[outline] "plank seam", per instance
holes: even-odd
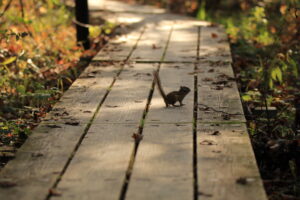
[[[229,121],[231,120],[225,121],[205,121],[199,120],[198,123],[212,123],[229,124],[246,124],[246,122],[244,121]],[[167,122],[155,121],[151,121],[146,123],[155,124],[176,124],[193,124],[194,122],[195,121],[190,121],[172,122]],[[95,124],[108,124],[106,125],[113,124],[124,124],[133,125],[137,123],[131,122],[100,122],[98,123],[92,123]],[[48,126],[54,126],[65,125],[65,123],[43,123],[43,125]],[[80,123],[84,125],[90,124],[88,123]],[[62,128],[60,127],[52,127],[55,128]]]
[[[183,64],[195,64],[201,62],[199,61],[169,61],[153,60],[131,60],[129,61],[134,61],[136,63],[146,64],[148,63],[152,64],[153,63],[162,63],[162,64],[164,63],[169,64],[167,63],[173,64],[174,62],[174,64],[178,63]],[[97,62],[122,62],[122,60],[105,59],[93,59],[95,60],[91,61],[92,63]]]
[[[148,96],[146,106],[145,106],[143,114],[141,118],[140,124],[138,130],[138,132],[134,134],[135,137],[134,146],[129,162],[128,167],[126,171],[124,182],[122,187],[120,195],[119,200],[125,200],[127,191],[130,181],[133,170],[136,157],[138,150],[139,145],[143,137],[143,130],[145,122],[150,106],[152,98],[155,88],[155,80],[153,79],[151,84],[151,88]],[[157,71],[159,71],[161,64],[165,57],[166,53],[173,30],[173,26],[172,26],[169,33],[165,48],[159,63],[158,64]]]
[[[197,140],[198,114],[198,76],[196,73],[194,76],[194,101],[193,120],[193,164],[194,190],[194,200],[198,200],[198,190],[199,186],[198,181],[198,171],[197,152]],[[198,27],[197,33],[198,31],[197,38],[197,47],[196,58],[198,62],[198,64],[195,64],[194,67],[194,71],[196,71],[198,70],[198,66],[200,59],[200,39],[201,27]]]
[[[98,105],[92,117],[87,124],[85,128],[83,133],[79,139],[79,140],[75,146],[74,149],[71,154],[67,161],[62,170],[59,174],[51,188],[49,190],[48,194],[45,199],[46,200],[50,200],[53,195],[52,191],[56,188],[62,179],[67,169],[74,157],[84,139],[88,132],[92,124],[104,102],[111,91],[115,83],[122,72],[124,68],[125,64],[128,60],[136,48],[138,43],[140,40],[142,36],[145,31],[145,27],[144,27],[140,34],[140,35],[135,44],[129,53],[129,54],[124,62],[125,63],[121,63],[121,67],[113,79],[112,83],[110,85],[107,89],[106,92],[101,100]]]
[[[162,10],[163,11],[153,12],[144,12],[128,11],[116,11],[101,9],[92,9],[94,10],[90,10],[90,12],[102,12],[114,14],[138,14],[136,15],[142,14],[157,15],[162,15],[166,14],[166,12]]]

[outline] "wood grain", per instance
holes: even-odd
[[[201,124],[197,130],[198,160],[198,182],[199,186],[198,197],[205,200],[232,200],[234,199],[249,200],[257,199],[262,200],[267,200],[266,196],[259,173],[245,124],[225,124],[217,126],[214,124]]]
[[[130,53],[135,49],[133,49],[138,40],[143,32],[143,28],[142,28],[137,31],[135,31],[129,34],[125,34],[120,36],[114,40],[110,42],[101,49],[93,59],[93,61],[126,61],[127,58],[128,60]]]
[[[92,117],[97,107],[113,80],[115,72],[119,70],[119,67],[109,66],[104,68],[89,66],[86,70],[64,95],[49,114],[45,120],[36,128],[25,143],[18,151],[14,160],[10,161],[0,173],[0,181],[8,180],[17,184],[15,187],[7,188],[0,188],[0,199],[10,200],[23,199],[21,200],[44,199],[47,195],[49,190],[56,180],[74,149],[74,148],[85,129],[89,121]],[[79,121],[79,125],[75,126],[65,124],[67,120]],[[88,77],[90,72],[94,72],[92,77]],[[54,124],[58,128],[52,128]]]
[[[140,62],[157,62],[161,61],[166,46],[169,39],[169,35],[172,30],[172,27],[174,22],[170,21],[157,21],[154,23],[149,23],[148,22],[146,31],[143,35],[136,49],[131,57],[131,61],[132,60]]]
[[[132,176],[128,190],[127,199],[133,200],[142,199],[146,200],[153,199],[170,199],[174,200],[193,199],[193,166],[192,162],[193,152],[192,142],[193,138],[192,131],[193,103],[193,96],[192,92],[184,100],[185,106],[179,107],[165,108],[165,105],[157,90],[155,90],[148,115],[145,122],[145,127],[143,132],[144,136],[140,144],[137,155]],[[181,84],[193,89],[193,79],[188,74],[194,66],[190,65],[186,66],[182,65],[178,68],[171,65],[163,65],[160,71],[160,75],[165,91],[177,90]],[[188,122],[181,125],[180,122]]]
[[[242,108],[238,91],[234,78],[231,66],[230,50],[224,34],[224,30],[214,27],[201,27],[200,54],[200,63],[198,67],[198,102],[199,106],[198,115],[197,145],[198,153],[198,186],[199,184],[198,198],[202,199],[217,200],[230,200],[234,199],[249,200],[255,199],[266,200],[266,196],[248,135]],[[240,114],[234,115],[229,118],[224,117],[224,113]],[[210,109],[203,109],[206,107]]]
[[[218,121],[226,121],[245,122],[245,119],[240,98],[231,65],[231,56],[229,46],[224,33],[224,29],[213,27],[201,27],[200,50],[200,62],[198,65],[198,101],[199,105],[198,116],[198,120],[205,122]],[[222,56],[218,55],[222,52]]]
[[[132,137],[133,133],[137,132],[138,128],[145,106],[152,82],[152,78],[151,74],[154,68],[153,64],[135,64],[134,67],[126,67],[120,77],[115,84],[105,102],[101,108],[99,113],[76,154],[62,180],[58,186],[57,190],[63,194],[58,197],[52,197],[55,199],[76,199],[80,200],[87,199],[118,199],[123,183],[125,175],[133,147],[134,141]]]
[[[171,36],[168,49],[167,48],[165,59],[164,57],[164,62],[196,62],[197,52],[198,27],[194,26],[189,25],[191,24],[187,24],[184,22],[175,22],[174,29]]]

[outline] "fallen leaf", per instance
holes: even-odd
[[[219,90],[223,90],[224,88],[224,86],[218,85],[212,89]]]
[[[225,85],[229,82],[226,80],[221,80],[219,81],[214,81],[213,84],[218,85]]]
[[[198,194],[199,196],[212,197],[214,195],[206,193],[199,191]]]
[[[217,136],[222,134],[218,131],[214,131],[214,132],[209,135]]]
[[[236,183],[238,184],[245,185],[247,184],[247,179],[244,177],[238,177],[240,178],[236,179]]]
[[[189,74],[187,75],[194,75],[199,73],[203,73],[205,71],[201,70],[196,70],[192,72],[187,73]]]
[[[160,49],[162,47],[157,46],[155,45],[157,44],[152,44],[152,49]]]
[[[223,121],[224,120],[230,120],[231,118],[229,114],[222,114]]]
[[[67,116],[70,114],[66,111],[62,112],[54,112],[54,114],[52,115],[57,116]]]
[[[18,58],[15,56],[13,57],[11,57],[0,63],[0,65],[7,65],[12,63]]]
[[[249,183],[254,181],[255,179],[254,178],[240,177],[237,179],[236,180],[237,185],[238,184],[245,185],[249,184]]]
[[[92,111],[86,110],[87,111],[83,111],[83,113],[92,113]]]
[[[218,35],[216,33],[212,33],[211,36],[213,38],[218,38]]]
[[[35,152],[30,155],[33,157],[41,157],[45,154],[39,152]]]
[[[209,27],[217,27],[219,25],[217,23],[211,22],[209,25]]]
[[[174,125],[179,126],[186,126],[186,124],[175,123],[177,124]]]
[[[79,121],[72,119],[67,121],[66,120],[65,124],[75,126],[77,126],[81,123]]]
[[[61,126],[53,124],[47,124],[46,126],[50,128],[63,128]]]
[[[116,105],[106,105],[106,107],[113,108],[119,107]]]
[[[206,78],[208,77],[201,79],[206,82],[213,81],[213,79],[211,78]]]
[[[202,140],[204,141],[200,142],[200,145],[217,145],[217,143],[215,141],[211,140]]]
[[[49,192],[50,195],[55,196],[61,196],[62,194],[63,193],[56,191],[58,190],[52,189],[50,189]]]
[[[132,138],[137,142],[141,141],[143,139],[143,135],[138,133],[133,133]]]
[[[9,180],[0,180],[0,187],[3,188],[8,188],[17,186],[17,183]]]

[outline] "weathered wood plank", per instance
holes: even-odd
[[[193,91],[184,100],[185,106],[179,107],[166,108],[164,103],[156,88],[153,96],[149,112],[145,121],[145,125],[143,133],[144,135],[139,147],[131,179],[128,190],[127,199],[141,199],[145,200],[152,199],[170,199],[174,200],[193,199],[193,166],[192,162],[193,154],[193,139],[192,128],[193,106]],[[193,80],[188,73],[193,70],[193,65],[182,65],[176,68],[172,65],[163,65],[160,70],[160,74],[165,91],[168,92],[178,89],[181,85],[185,85],[193,90]]]
[[[58,186],[57,190],[62,193],[62,196],[52,198],[63,199],[77,199],[81,200],[86,199],[118,199],[120,194],[127,168],[133,148],[134,141],[132,137],[133,133],[137,132],[138,128],[147,100],[148,95],[151,87],[152,79],[151,74],[154,68],[153,64],[136,64],[132,67],[126,67],[115,84],[105,102],[101,108],[99,113],[76,154],[63,178]]]
[[[144,20],[152,16],[152,14],[132,13],[124,13],[114,12],[107,10],[90,10],[90,23],[100,25],[104,23],[103,21],[107,21],[111,23],[120,24],[122,24],[122,28],[118,30],[117,31],[117,32],[122,31],[126,31],[130,30],[132,24],[133,25],[137,25],[135,24],[140,23],[142,24]]]
[[[98,53],[93,59],[93,61],[124,61],[129,58],[130,53],[134,50],[135,49],[133,49],[136,44],[137,40],[141,37],[141,34],[143,34],[144,29],[142,28],[137,31],[135,31],[129,34],[122,35],[110,42],[98,52]]]
[[[131,61],[132,60],[140,62],[157,62],[161,61],[166,46],[169,39],[169,35],[172,30],[172,29],[174,22],[172,21],[163,21],[163,19],[161,19],[162,21],[157,20],[156,23],[147,24],[147,28],[145,33],[143,35],[136,49],[131,57]]]
[[[221,121],[225,120],[228,121],[245,122],[245,119],[239,94],[230,62],[231,56],[229,46],[227,41],[225,38],[224,30],[214,27],[201,27],[200,50],[200,63],[197,70],[198,76],[198,95],[199,101],[198,120],[210,122],[211,121]],[[221,57],[219,54],[222,52]]]
[[[231,200],[235,199],[244,200],[254,200],[252,199],[267,200],[266,196],[259,173],[245,124],[225,124],[217,126],[214,124],[200,124],[198,130],[197,136],[198,154],[198,177],[199,190],[198,194],[200,199],[206,200]]]
[[[82,135],[87,125],[95,112],[97,107],[113,80],[114,75],[119,69],[119,67],[109,66],[103,68],[90,65],[82,75],[73,84],[56,105],[53,110],[49,113],[47,118],[35,129],[33,134],[28,139],[25,143],[18,151],[15,159],[9,162],[3,169],[0,174],[0,181],[7,180],[16,183],[16,187],[6,188],[0,188],[0,199],[11,200],[15,200],[20,199],[24,200],[43,199],[47,196],[49,188],[53,185],[66,163],[79,139]],[[69,125],[65,123],[69,121],[76,123],[73,125]],[[76,126],[77,121],[79,124]]]
[[[230,50],[229,42],[228,41],[227,34],[225,33],[225,29],[221,27],[212,27],[202,26],[200,35],[201,35],[200,45],[201,49],[200,51],[201,55],[201,59],[211,61],[221,61],[221,63],[231,63],[232,61]]]
[[[187,25],[183,22],[177,22],[174,26],[174,28],[170,39],[169,46],[166,52],[166,55],[164,59],[164,62],[196,62],[197,56],[197,47],[198,31],[198,27],[187,24]]]
[[[139,13],[160,14],[166,12],[165,9],[156,8],[152,6],[148,6],[144,5],[143,6],[139,5],[129,4],[118,1],[106,0],[89,0],[89,8],[92,10],[107,10],[112,11],[116,13],[120,12],[121,13]]]
[[[242,200],[258,199],[265,200],[266,196],[264,191],[247,131],[241,103],[230,62],[231,62],[230,49],[222,29],[214,27],[201,27],[200,54],[200,64],[198,67],[198,102],[199,106],[198,115],[197,145],[198,169],[198,181],[199,189],[198,194],[200,199],[221,200],[241,199]],[[226,113],[237,114],[232,116],[226,117]]]

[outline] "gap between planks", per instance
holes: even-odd
[[[75,170],[75,171],[78,170],[77,166],[81,164],[77,164],[76,166],[76,161],[77,160],[74,160],[75,164],[72,165],[72,162],[70,168],[67,172],[64,179],[62,179],[62,181],[60,185],[59,184],[59,188],[62,187],[62,188],[67,187],[71,184],[73,186],[69,186],[73,188],[76,187],[76,183],[73,182],[73,181],[70,183],[67,181],[70,173]],[[104,114],[104,119],[100,120],[109,121],[108,119],[105,119],[105,115],[110,116],[110,115],[115,116],[115,111],[111,114],[105,112],[108,108],[104,106],[102,110],[101,108],[100,115],[100,119]],[[81,147],[75,157],[75,159],[79,158],[77,157],[81,158],[82,153],[80,152],[84,151],[83,152],[85,151],[81,149],[87,149],[84,147],[84,143],[90,140],[87,137],[83,142]],[[117,93],[115,93],[117,86],[114,86],[114,89],[112,93],[109,98],[106,102],[112,102],[111,96],[114,94],[120,97],[120,91]],[[74,198],[72,192],[70,193],[67,191],[66,190],[64,197],[65,198]],[[130,89],[131,90],[138,92],[139,91],[143,91],[143,90],[136,88],[136,91],[134,87],[135,86],[137,87],[139,85],[130,85],[131,86]],[[109,193],[105,193],[101,196],[105,195],[109,199],[112,194],[111,191]],[[128,69],[127,71],[123,72],[123,74],[128,72],[129,71],[136,71],[134,70]],[[115,107],[115,105],[109,105],[110,108],[116,108],[119,106]],[[115,178],[120,181],[120,174],[118,174],[119,175]],[[75,191],[81,191],[82,187],[80,187]],[[122,168],[124,169],[119,172],[124,172],[126,168]],[[120,188],[115,186],[116,182],[114,185],[113,183],[114,188]],[[128,85],[125,81],[125,83],[121,85]],[[120,120],[123,118],[127,118],[124,116],[120,118]],[[122,78],[119,82],[123,82]],[[123,152],[125,150],[121,149],[119,149]],[[80,194],[85,194],[84,192],[82,193],[80,192]],[[127,139],[131,139],[129,136]],[[128,158],[130,156],[124,156]],[[89,163],[84,163],[87,164],[90,166]],[[92,196],[95,193],[91,193]],[[93,131],[89,134],[90,135],[91,135]],[[80,199],[82,198],[79,194]],[[119,185],[121,183],[118,181]],[[90,187],[89,190],[92,190]],[[140,95],[134,94],[138,96]],[[125,179],[125,183],[126,185],[126,181]],[[146,73],[145,73],[143,74],[148,74]],[[123,77],[123,75],[120,76]],[[118,97],[114,98],[117,99],[117,98]],[[119,116],[118,116],[116,117],[121,117]],[[97,123],[94,124],[97,125]],[[112,188],[111,188],[112,190],[114,189]],[[98,195],[97,192],[96,195]],[[104,103],[106,104],[108,103]],[[117,121],[119,121],[118,119]],[[91,130],[93,130],[92,128]],[[110,131],[112,131],[111,129]],[[89,150],[88,152],[90,152]],[[55,198],[54,196],[53,198]],[[170,32],[171,34],[171,31]],[[166,45],[167,47],[167,44]],[[150,73],[151,75],[151,72]],[[98,124],[99,126],[99,123]],[[80,167],[79,169],[80,170]],[[96,174],[95,175],[96,177]],[[60,186],[61,185],[63,186]]]
[[[148,114],[152,99],[156,84],[154,79],[153,78],[147,101],[139,126],[138,132],[133,135],[134,137],[134,145],[130,158],[128,166],[126,172],[125,177],[121,191],[119,199],[124,200],[126,197],[128,188],[135,163],[136,157],[139,147],[141,141],[143,137],[144,125],[144,123]],[[173,31],[173,24],[172,24],[167,37],[168,38],[164,37],[159,41],[166,41],[166,43],[161,56],[160,60],[163,61],[165,57]],[[160,62],[157,67],[156,71],[160,71],[161,63]],[[166,32],[165,30],[163,36],[166,36]]]
[[[63,196],[50,198],[77,199],[96,199],[100,197],[103,199],[118,199],[119,194],[123,184],[124,177],[132,150],[133,143],[132,134],[137,132],[140,123],[140,119],[144,110],[148,93],[152,78],[147,78],[146,74],[152,72],[154,66],[147,64],[140,64],[132,68],[128,68],[121,74],[121,78],[116,84],[104,104],[87,135],[64,176],[57,188],[57,190],[62,192]],[[133,124],[119,124],[112,126],[108,124],[96,123],[100,121],[115,122],[123,122],[129,119]],[[135,76],[137,70],[141,75]]]
[[[45,200],[49,200],[53,195],[53,191],[52,193],[51,191],[55,190],[58,185],[74,157],[79,148],[87,134],[100,110],[100,109],[105,101],[110,92],[118,78],[119,78],[121,74],[124,69],[125,64],[123,62],[120,69],[117,73],[112,82],[109,88],[106,92],[104,96],[97,107],[95,112],[84,130],[84,131],[70,156],[65,165],[63,169],[51,188]],[[137,46],[144,33],[146,28],[144,27],[143,26],[142,30],[137,32],[137,40],[133,40],[134,44],[131,48],[131,49],[124,62],[126,63],[132,55],[136,49]]]

